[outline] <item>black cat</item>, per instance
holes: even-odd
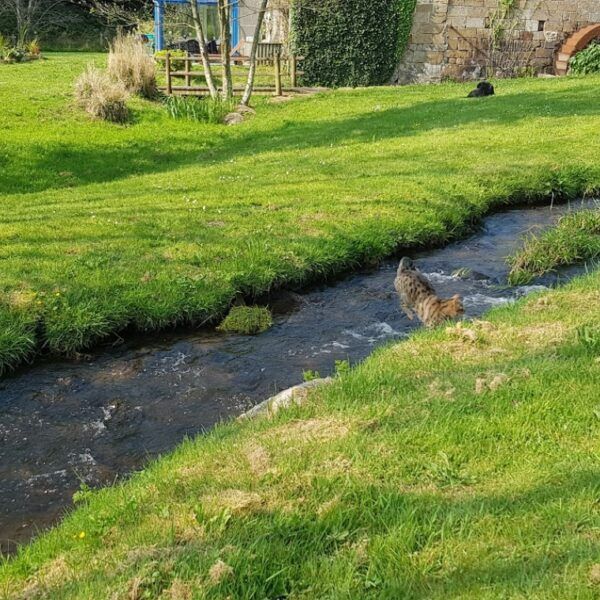
[[[469,93],[468,98],[481,97],[491,96],[495,94],[494,86],[490,83],[486,81],[478,82],[477,88]]]

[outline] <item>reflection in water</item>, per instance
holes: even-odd
[[[358,273],[332,285],[315,288],[304,293],[281,293],[269,303],[275,315],[275,327],[257,337],[225,336],[209,332],[165,334],[142,339],[94,356],[89,362],[49,361],[40,363],[0,383],[0,541],[4,550],[11,549],[9,541],[24,541],[59,516],[82,480],[91,485],[105,484],[144,465],[149,458],[172,448],[185,437],[208,429],[221,420],[240,413],[272,394],[302,381],[302,371],[315,370],[323,376],[332,373],[336,360],[361,361],[378,345],[404,337],[418,325],[401,314],[393,287],[396,263],[388,262],[375,272]],[[533,290],[541,285],[512,289],[503,286],[506,274],[505,257],[516,249],[523,234],[551,223],[568,208],[511,210],[488,218],[479,234],[443,249],[414,254],[418,267],[429,276],[441,295],[463,294],[468,318]],[[469,269],[460,276],[452,275],[458,269]]]

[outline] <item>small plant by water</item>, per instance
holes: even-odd
[[[272,324],[272,317],[270,312],[266,307],[252,306],[234,306],[222,322],[217,329],[223,332],[251,335],[260,333],[270,328]]]
[[[600,209],[594,209],[570,214],[561,218],[555,227],[543,233],[539,236],[533,236],[527,240],[520,251],[508,259],[511,266],[508,282],[512,285],[528,284],[535,276],[539,276],[563,266],[600,259]]]
[[[165,103],[168,114],[173,118],[178,119],[184,119],[216,124],[222,123],[225,115],[233,111],[235,107],[235,102],[218,98],[214,99],[210,98],[199,98],[184,96],[171,96],[166,99]]]

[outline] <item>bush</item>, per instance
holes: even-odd
[[[155,53],[155,57],[158,59],[165,59],[168,51],[170,58],[171,68],[174,70],[180,70],[185,67],[185,63],[184,59],[186,55],[186,52],[182,50],[162,50]]]
[[[155,60],[148,52],[142,41],[133,35],[118,35],[110,46],[108,58],[108,74],[116,81],[121,83],[129,93],[138,94],[147,98],[152,98],[156,96],[157,92]]]
[[[27,44],[27,51],[30,57],[34,58],[38,58],[41,54],[41,47],[37,39],[33,40]]]
[[[268,309],[264,307],[254,306],[250,307],[246,306],[234,306],[217,329],[223,332],[243,334],[249,335],[261,333],[271,327],[272,323],[272,318]]]
[[[600,73],[600,41],[595,41],[583,50],[577,53],[570,61],[570,68],[572,73],[582,75]]]
[[[361,86],[385,84],[389,82],[406,47],[411,27],[416,0],[306,0],[294,9],[292,25],[295,52],[304,57],[304,83],[308,85],[343,86]]]
[[[41,58],[41,48],[37,40],[31,42],[24,48],[10,45],[4,36],[0,35],[0,62],[11,63],[20,63]]]
[[[173,118],[186,119],[210,123],[222,123],[224,116],[235,109],[235,102],[231,100],[225,100],[219,97],[215,99],[209,97],[201,99],[193,97],[175,96],[171,96],[166,99],[165,103],[168,114]]]
[[[120,123],[127,121],[129,115],[126,103],[129,94],[122,83],[113,81],[106,73],[90,64],[85,72],[75,81],[75,97],[78,105],[95,118]]]

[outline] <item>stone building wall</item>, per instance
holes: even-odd
[[[417,0],[409,46],[394,76],[395,83],[438,82],[444,79],[468,79],[487,76],[516,74],[520,72],[553,73],[556,56],[562,44],[571,34],[588,25],[600,22],[600,0],[517,0],[515,7],[506,13],[500,0]]]

